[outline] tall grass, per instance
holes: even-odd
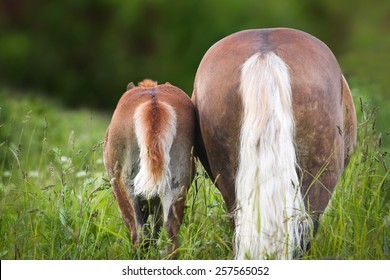
[[[0,259],[163,259],[168,257],[164,251],[169,241],[164,231],[155,245],[146,250],[141,247],[133,248],[107,179],[102,160],[102,143],[109,120],[109,116],[86,110],[68,111],[54,102],[35,97],[18,98],[5,91],[0,91]],[[311,249],[304,259],[338,258],[345,259],[388,259],[389,225],[390,224],[388,174],[380,141],[374,129],[375,115],[364,109],[359,130],[359,145],[336,189],[330,206],[323,217],[319,232],[311,244]],[[199,165],[195,180],[188,195],[185,216],[180,232],[181,245],[179,259],[231,259],[233,255],[232,245],[233,233],[231,222],[221,195]]]

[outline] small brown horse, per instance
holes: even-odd
[[[145,226],[150,214],[153,218],[151,223],[154,227],[151,234],[155,239],[163,222],[169,237],[172,241],[169,252],[174,252],[178,246],[178,232],[182,221],[187,191],[193,178],[192,172],[194,163],[191,155],[194,142],[195,118],[194,107],[189,97],[180,89],[169,84],[159,85],[155,82],[150,80],[145,80],[136,87],[131,82],[128,86],[127,91],[119,101],[106,134],[104,149],[104,163],[109,176],[113,191],[120,208],[125,224],[129,228],[133,244],[141,243],[143,234],[149,234]]]
[[[198,132],[198,150],[201,161],[219,188],[230,212],[234,213],[236,258],[292,258],[305,250],[311,233],[318,224],[318,219],[330,200],[332,192],[354,148],[356,141],[356,114],[350,91],[333,54],[325,44],[307,33],[291,29],[277,28],[273,29],[250,30],[239,32],[222,39],[210,48],[202,59],[195,78],[193,97],[199,123]]]

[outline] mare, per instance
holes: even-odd
[[[309,240],[318,227],[319,218],[326,208],[335,186],[345,167],[356,143],[356,114],[350,90],[335,57],[327,46],[315,37],[298,30],[282,28],[241,31],[224,38],[208,50],[201,61],[196,74],[192,99],[198,120],[196,145],[200,160],[219,189],[227,205],[228,210],[234,217],[236,258],[262,258],[290,259],[299,256],[305,251]]]

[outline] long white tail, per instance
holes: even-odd
[[[236,178],[236,232],[235,242],[236,258],[240,259],[249,258],[255,259],[274,258],[279,259],[292,258],[294,252],[302,244],[306,245],[312,222],[305,210],[304,202],[301,194],[297,172],[297,166],[294,142],[294,122],[292,104],[292,94],[288,69],[285,63],[276,55],[272,52],[254,54],[242,65],[241,80],[241,96],[243,104],[243,116],[240,140],[240,150],[239,165]]]
[[[167,103],[159,102],[154,97],[151,101],[141,104],[136,110],[134,116],[135,133],[140,151],[139,158],[139,171],[134,180],[134,193],[149,199],[161,193],[166,188],[170,186],[170,178],[171,176],[169,167],[170,157],[170,150],[174,139],[176,135],[176,114],[173,108]]]

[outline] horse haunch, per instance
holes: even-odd
[[[155,228],[151,231],[151,237],[156,238],[158,233],[159,227],[163,224],[173,244],[168,251],[173,252],[178,248],[178,231],[183,217],[186,194],[193,178],[194,163],[191,154],[194,143],[195,117],[194,108],[188,96],[181,90],[169,84],[159,85],[155,82],[150,80],[145,80],[136,87],[133,83],[129,83],[128,90],[119,101],[106,134],[104,149],[104,162],[111,184],[125,223],[131,233],[131,239],[134,244],[141,243],[144,235],[150,235],[146,230],[145,225],[150,214],[154,220]]]
[[[195,106],[198,123],[197,147],[200,159],[212,177],[218,179],[216,183],[220,190],[230,212],[234,213],[236,230],[235,239],[236,258],[293,258],[297,251],[304,251],[310,231],[316,228],[319,215],[323,212],[356,142],[356,115],[349,89],[333,54],[325,44],[309,34],[291,29],[277,28],[242,31],[231,35],[214,44],[205,54],[196,73],[192,100]]]

